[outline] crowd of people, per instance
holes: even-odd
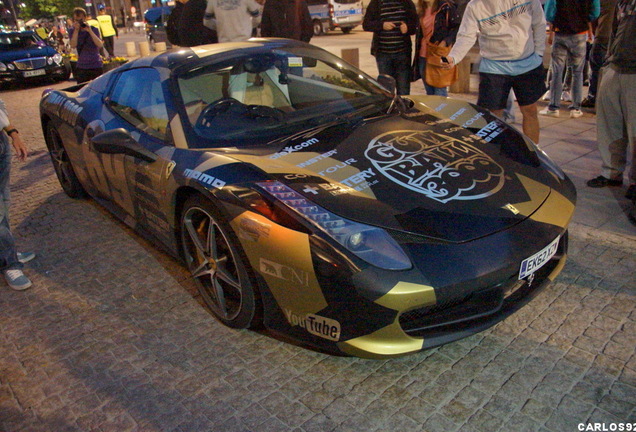
[[[512,0],[471,0],[466,4],[445,0],[419,0],[417,6],[410,0],[370,0],[364,19],[363,30],[373,32],[371,53],[375,56],[379,72],[394,77],[398,95],[409,95],[412,81],[421,80],[427,94],[446,96],[448,87],[457,76],[456,68],[478,39],[480,52],[478,105],[502,117],[514,91],[522,116],[522,127],[525,134],[538,144],[540,132],[537,102],[547,90],[543,59],[546,43],[552,45],[550,91],[550,104],[541,114],[555,117],[559,115],[564,74],[567,65],[572,68],[572,100],[569,109],[571,118],[582,117],[581,107],[596,107],[598,142],[602,163],[600,175],[586,182],[589,188],[622,187],[624,172],[630,159],[631,165],[626,196],[633,203],[629,218],[636,223],[636,0],[548,0],[544,6],[537,0],[522,3]],[[168,36],[173,45],[186,46],[246,40],[254,34],[255,22],[260,22],[261,36],[291,38],[308,42],[313,32],[306,0],[268,0],[263,4],[257,0],[178,0],[167,27]],[[27,147],[11,122],[4,103],[0,101],[0,268],[9,286],[16,290],[28,289],[32,284],[22,271],[23,264],[36,256],[32,253],[17,251],[9,225],[9,178],[12,147],[19,160],[24,161],[28,154]],[[112,18],[103,11],[96,19],[91,19],[83,8],[75,8],[68,30],[71,48],[77,50],[78,57],[76,78],[79,84],[102,74],[101,48],[113,56],[113,38],[118,34]],[[587,98],[582,100],[583,68],[588,57],[592,72]],[[51,34],[58,40],[59,35],[54,29]],[[415,52],[411,41],[415,34]]]

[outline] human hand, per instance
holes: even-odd
[[[401,24],[400,22],[400,27],[399,27],[402,34],[406,34],[408,31],[408,27],[406,23],[402,22]]]
[[[384,22],[383,25],[383,30],[388,31],[392,30],[396,27],[394,23],[392,22]]]
[[[447,56],[449,57],[443,57],[444,60],[444,58],[448,61],[444,62],[442,59],[441,66],[444,69],[451,69],[455,66],[455,62],[453,57]]]
[[[28,151],[26,146],[22,140],[18,131],[17,133],[12,133],[12,144],[15,151],[18,159],[23,162],[25,161],[28,155]]]

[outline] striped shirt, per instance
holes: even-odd
[[[389,54],[402,52],[411,48],[407,45],[399,26],[397,26],[391,30],[383,30],[379,32],[378,47],[378,51],[384,53]],[[394,0],[381,0],[381,10],[380,14],[382,22],[393,22],[395,23],[406,22],[406,10],[401,2]]]

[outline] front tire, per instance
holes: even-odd
[[[184,259],[208,308],[224,324],[233,328],[246,328],[258,326],[260,322],[259,314],[260,304],[253,279],[250,275],[251,271],[247,264],[238,239],[218,210],[209,200],[201,196],[193,196],[186,201],[181,218],[181,234]]]
[[[313,32],[315,36],[319,36],[323,34],[323,29],[322,22],[319,20],[313,20]]]
[[[87,196],[85,191],[75,173],[58,131],[50,121],[46,127],[46,144],[58,179],[65,193],[70,197],[76,199],[83,198]]]

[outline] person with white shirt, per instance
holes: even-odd
[[[234,42],[247,40],[251,37],[253,28],[252,19],[259,16],[261,12],[261,6],[254,0],[208,0],[204,20],[204,24],[208,27],[217,31],[219,42]]]
[[[537,102],[546,91],[543,58],[546,36],[546,19],[539,0],[471,0],[466,7],[455,44],[449,54],[447,67],[451,67],[463,59],[479,37],[481,59],[479,95],[477,104],[489,110],[497,116],[502,117],[511,87],[514,91],[523,117],[523,132],[538,144],[540,128],[538,117]]]

